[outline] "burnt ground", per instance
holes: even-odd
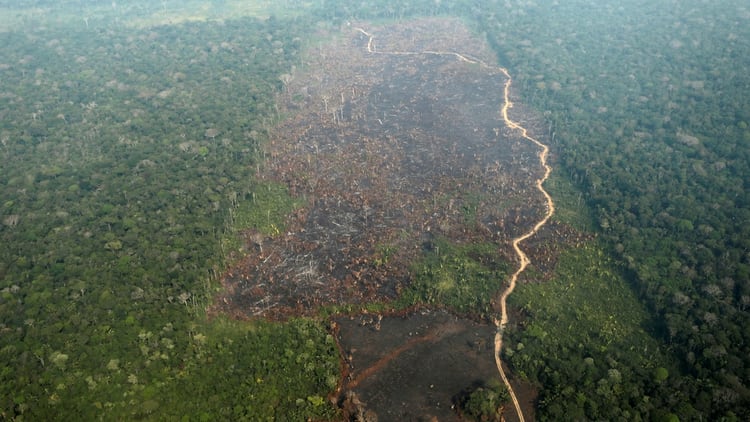
[[[328,40],[309,50],[299,70],[282,78],[285,88],[278,100],[279,114],[286,117],[273,129],[265,151],[267,159],[257,178],[282,183],[305,204],[289,216],[284,232],[271,238],[247,231],[251,253],[225,274],[224,288],[210,312],[224,312],[242,318],[286,319],[291,316],[315,316],[322,306],[392,301],[409,285],[411,265],[423,254],[422,245],[438,235],[459,243],[494,242],[505,259],[516,260],[510,246],[511,239],[529,230],[544,214],[544,199],[533,184],[543,173],[535,146],[504,126],[500,113],[506,76],[496,68],[458,61],[454,55],[426,54],[381,54],[386,52],[455,51],[489,64],[495,61],[488,47],[469,33],[457,19],[426,19],[364,29],[375,36],[373,43],[378,54],[367,53],[368,37],[353,25],[344,27],[339,34],[319,33],[310,35]],[[351,377],[343,383],[342,400],[353,393],[383,420],[414,420],[433,415],[443,421],[458,418],[451,406],[457,393],[498,375],[491,348],[495,327],[435,311],[381,319],[379,330],[361,322],[369,314],[338,319],[340,343],[351,354]],[[551,223],[524,244],[536,270],[543,275],[554,266],[559,249],[553,245],[559,239],[578,237],[569,227]],[[516,387],[529,412],[536,393],[527,385]],[[533,133],[543,132],[528,118],[519,121]]]
[[[406,316],[385,316],[378,324],[378,316],[369,314],[336,319],[341,348],[345,355],[348,372],[345,387],[349,393],[341,398],[347,402],[344,407],[356,415],[351,406],[354,397],[360,401],[359,407],[375,414],[380,421],[447,420],[459,420],[455,405],[461,395],[474,388],[486,385],[498,377],[493,354],[493,342],[495,327],[457,317],[444,311],[422,311]]]
[[[453,55],[391,55],[366,53],[368,37],[348,26],[335,41],[309,53],[304,69],[289,77],[279,103],[281,114],[289,116],[274,129],[267,153],[268,159],[258,177],[284,183],[293,196],[304,199],[306,205],[291,216],[283,234],[262,240],[262,252],[249,256],[225,277],[226,294],[217,306],[228,312],[282,319],[292,315],[313,315],[324,305],[391,301],[408,285],[410,265],[422,254],[421,245],[437,235],[459,242],[495,242],[512,257],[508,243],[542,217],[543,198],[535,189],[532,181],[541,176],[536,147],[505,127],[499,114],[506,77],[497,69],[458,61]],[[457,21],[430,20],[373,29],[379,49],[384,52],[386,40],[394,46],[388,51],[416,51],[420,49],[455,51],[477,45],[465,53],[491,63],[485,46],[470,37]]]

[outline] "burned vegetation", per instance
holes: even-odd
[[[278,99],[279,114],[284,117],[272,133],[265,152],[267,160],[257,173],[260,179],[282,184],[303,204],[289,215],[283,230],[270,234],[250,230],[245,234],[251,253],[225,275],[225,292],[215,306],[236,316],[281,319],[294,315],[314,315],[322,306],[393,301],[410,284],[412,267],[421,256],[435,247],[437,238],[460,244],[479,242],[497,244],[498,256],[514,260],[508,242],[539,220],[545,203],[532,184],[541,174],[536,148],[504,125],[499,113],[503,100],[504,74],[492,67],[460,61],[455,55],[441,52],[460,51],[485,63],[492,63],[489,51],[453,20],[431,20],[378,28],[372,40],[352,23],[333,41],[323,41],[310,50],[299,70],[281,77],[284,88]],[[420,51],[424,54],[391,54]]]

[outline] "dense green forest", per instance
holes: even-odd
[[[128,419],[153,415],[158,419],[188,415],[207,415],[212,419],[329,417],[333,411],[322,399],[337,383],[338,357],[332,339],[321,322],[295,321],[282,325],[258,322],[249,326],[217,320],[205,323],[204,309],[230,252],[237,249],[228,210],[239,206],[260,189],[284,195],[283,191],[253,184],[259,142],[274,120],[273,97],[282,83],[277,78],[294,64],[306,25],[291,26],[280,20],[244,18],[221,23],[200,22],[135,29],[91,22],[73,27],[55,24],[34,30],[2,32],[0,135],[2,218],[0,257],[2,333],[2,416],[35,420],[79,418]]]
[[[738,2],[593,2],[579,1],[548,7],[518,1],[504,12],[480,16],[481,27],[522,83],[520,95],[548,117],[560,158],[560,172],[581,187],[608,250],[618,258],[618,271],[629,280],[650,314],[648,328],[660,339],[666,352],[679,361],[679,373],[670,373],[660,407],[686,419],[748,418],[749,405],[748,305],[749,274],[747,165],[750,153],[746,94],[750,84],[746,71],[750,49],[750,32],[745,24],[749,11]],[[548,363],[534,367],[536,378],[547,384],[553,382]],[[581,403],[586,417],[596,419],[612,417],[586,402]],[[561,388],[557,394],[569,405],[577,397]],[[596,377],[583,377],[581,383],[596,381]],[[576,276],[586,279],[588,271]]]
[[[291,201],[283,189],[255,182],[259,146],[277,118],[273,97],[282,87],[279,77],[297,64],[312,27],[336,28],[350,19],[402,20],[412,16],[459,15],[492,44],[499,61],[514,77],[515,99],[550,125],[545,135],[557,159],[549,190],[558,203],[557,221],[592,235],[584,245],[564,250],[552,280],[521,285],[510,301],[525,318],[511,330],[505,356],[515,373],[539,386],[538,419],[713,420],[750,419],[750,317],[750,195],[746,188],[750,155],[750,109],[747,102],[750,60],[750,10],[735,0],[533,2],[520,0],[373,2],[336,0],[264,2],[247,8],[234,1],[109,3],[37,0],[18,8],[16,2],[0,1],[0,251],[0,413],[4,419],[146,419],[265,420],[336,419],[336,410],[325,399],[339,380],[338,353],[324,319],[250,323],[206,318],[204,309],[218,286],[217,276],[240,247],[233,234],[253,218]],[[429,255],[415,281],[420,288],[434,278],[435,258]],[[464,267],[456,250],[455,276],[506,273]],[[231,218],[235,210],[248,210],[243,221]],[[252,200],[267,196],[265,205]]]

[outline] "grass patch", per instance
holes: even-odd
[[[220,248],[224,265],[229,267],[245,254],[245,241],[242,234],[247,231],[255,231],[265,236],[275,236],[284,232],[287,218],[292,211],[302,206],[302,200],[291,197],[285,185],[277,183],[268,182],[266,183],[258,183],[245,198],[230,209],[225,228],[225,232],[220,241]]]
[[[401,302],[406,306],[422,303],[433,305],[445,305],[459,312],[477,315],[483,318],[491,313],[491,301],[506,279],[510,268],[508,263],[500,260],[497,245],[491,243],[459,244],[453,243],[446,239],[438,239],[426,247],[423,257],[412,266],[413,279],[411,285],[402,295]]]
[[[255,230],[265,235],[272,236],[279,235],[284,229],[286,220],[289,214],[302,205],[302,200],[291,197],[286,186],[282,184],[269,182],[256,187],[250,195],[233,210],[233,221],[232,226],[236,231]]]

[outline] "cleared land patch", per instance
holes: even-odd
[[[449,308],[476,320],[447,316],[443,313],[403,312],[397,316],[361,314],[358,318],[373,319],[359,328],[340,319],[339,343],[351,352],[343,358],[357,374],[343,380],[338,391],[340,405],[349,412],[363,412],[362,398],[379,414],[401,413],[393,404],[412,394],[401,411],[427,415],[453,413],[448,403],[454,406],[467,391],[496,382],[486,369],[495,363],[495,351],[485,343],[496,328],[486,323],[499,307],[493,302],[510,272],[508,262],[518,260],[512,241],[538,234],[545,239],[581,239],[572,228],[558,222],[547,224],[549,202],[538,186],[545,177],[544,158],[540,164],[539,143],[524,136],[525,128],[535,128],[534,121],[521,124],[502,119],[508,73],[481,63],[493,63],[488,47],[474,38],[457,20],[429,19],[373,28],[376,38],[354,24],[344,27],[339,35],[311,34],[317,39],[334,39],[309,50],[300,68],[279,78],[285,89],[279,97],[278,112],[285,117],[274,130],[265,151],[267,160],[256,176],[274,186],[282,186],[297,206],[282,225],[261,223],[245,232],[250,254],[224,277],[225,290],[215,308],[245,318],[261,317],[282,320],[292,316],[315,316],[323,309],[348,309],[356,314],[373,304],[386,304],[383,309],[398,309],[411,305]],[[430,381],[436,361],[463,355],[461,374],[437,387]],[[545,273],[553,268],[559,248],[545,247],[529,238],[531,262],[543,263],[533,269]],[[388,357],[360,368],[352,359],[364,353]],[[409,372],[413,383],[392,391],[382,387]],[[390,344],[366,332],[374,327],[403,342]],[[481,337],[466,350],[459,334],[468,330]],[[429,332],[415,338],[404,330],[411,324],[423,324]],[[428,388],[440,401],[420,402]],[[362,337],[374,339],[374,344],[358,344]],[[404,324],[389,323],[400,317]]]
[[[254,251],[226,277],[227,294],[219,304],[247,315],[276,318],[315,314],[321,306],[392,301],[409,285],[412,265],[442,237],[457,243],[490,242],[497,245],[499,258],[513,259],[508,243],[540,218],[543,200],[530,182],[541,173],[534,147],[504,126],[498,113],[503,100],[504,74],[485,67],[460,62],[453,57],[440,55],[376,55],[367,53],[368,36],[346,27],[340,36],[309,51],[303,68],[281,78],[286,88],[279,99],[280,114],[287,116],[275,130],[267,149],[267,166],[259,170],[258,177],[285,184],[293,197],[302,199],[303,205],[291,215],[284,230],[272,235],[251,231],[247,233]],[[398,51],[459,51],[491,63],[490,50],[454,20],[426,20],[379,28],[376,48]]]

